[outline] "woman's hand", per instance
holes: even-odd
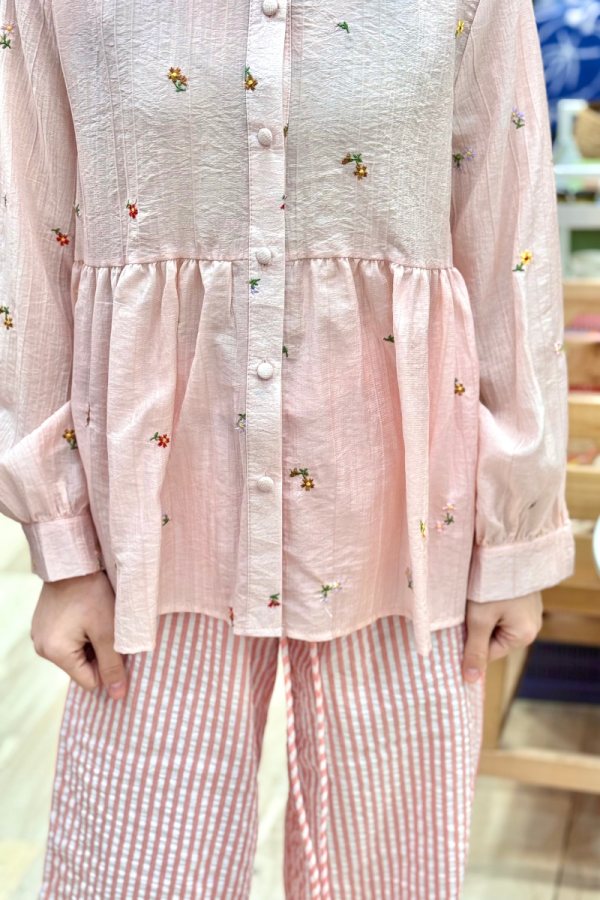
[[[466,681],[474,683],[482,676],[489,662],[503,657],[513,650],[527,646],[534,641],[541,627],[543,609],[540,591],[519,598],[493,602],[480,603],[468,600],[466,617],[467,635],[463,664],[463,674]]]
[[[126,677],[123,656],[114,650],[114,594],[109,581],[103,571],[92,574],[44,584],[32,621],[31,635],[36,653],[61,668],[76,682],[87,691],[93,691],[102,683],[112,699],[122,699],[126,693]]]

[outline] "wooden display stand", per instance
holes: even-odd
[[[501,745],[502,728],[528,657],[527,651],[520,651],[490,665],[486,678],[486,699],[484,715],[483,746],[479,770],[480,774],[499,776],[537,785],[600,794],[600,758],[589,754],[557,752],[533,748],[503,749]],[[600,579],[596,571],[592,551],[592,534],[576,535],[576,562],[574,575],[556,587],[543,592],[544,620],[540,639],[572,644],[600,646]],[[600,514],[600,468],[568,463],[566,495],[570,516],[574,519],[597,519]],[[569,424],[571,436],[596,439],[600,448],[600,393],[571,392],[569,396]],[[568,280],[564,282],[565,321],[568,325],[575,315],[585,312],[600,313],[600,280]]]

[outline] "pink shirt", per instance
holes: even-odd
[[[430,631],[463,621],[466,597],[482,602],[514,597],[555,584],[573,572],[573,541],[564,501],[567,379],[562,342],[562,296],[551,147],[541,59],[531,0],[383,0],[369,4],[300,0],[160,0],[2,0],[0,164],[3,328],[0,337],[0,510],[24,523],[36,572],[49,581],[105,569],[116,591],[116,648],[125,653],[153,648],[158,613],[192,610],[231,620],[235,633],[325,640],[351,632],[384,615],[411,617],[421,653],[429,650]]]

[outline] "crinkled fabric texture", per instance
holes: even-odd
[[[462,622],[467,596],[480,602],[518,596],[555,584],[573,572],[573,541],[564,500],[567,417],[560,264],[548,118],[539,45],[530,0],[380,1],[363,6],[286,0],[269,16],[256,0],[195,0],[185,5],[138,0],[1,0],[0,20],[14,25],[0,50],[2,287],[0,418],[0,510],[25,524],[37,572],[48,581],[104,568],[116,591],[116,648],[126,653],[153,648],[158,614],[188,610],[232,620],[235,633],[328,641],[392,613],[412,618],[419,650],[429,652],[431,631]]]

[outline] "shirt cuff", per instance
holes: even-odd
[[[79,516],[23,525],[23,530],[28,541],[31,554],[32,570],[45,581],[50,582],[93,573],[100,568],[99,554],[95,529],[91,515],[87,514]]]
[[[497,546],[475,546],[472,555],[467,595],[468,599],[477,602],[488,602],[516,598],[554,586],[572,575],[574,570],[575,545],[570,522],[557,530],[529,541]]]

